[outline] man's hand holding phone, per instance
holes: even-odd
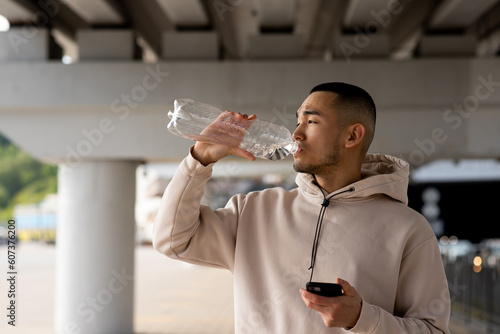
[[[362,304],[362,300],[355,288],[350,285],[347,281],[337,278],[337,285],[339,285],[343,294],[333,297],[322,296],[318,294],[316,288],[326,293],[329,291],[333,294],[338,294],[338,287],[325,283],[317,283],[310,285],[309,288],[316,292],[311,292],[304,289],[300,290],[301,296],[307,307],[316,311],[322,316],[324,322],[327,327],[336,327],[351,328],[355,326],[360,316]],[[326,284],[319,287],[318,284]]]

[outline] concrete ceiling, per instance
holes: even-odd
[[[4,0],[0,0],[0,15],[5,16],[12,26],[36,25],[49,28],[59,44],[67,44],[75,41],[79,29],[133,29],[137,46],[160,58],[167,58],[162,50],[165,33],[188,32],[214,32],[217,36],[217,59],[290,58],[316,59],[371,58],[407,59],[420,57],[453,56],[491,57],[500,54],[500,0],[418,0],[236,0]],[[136,52],[136,58],[144,57],[147,52]],[[71,46],[60,45],[63,50]],[[49,17],[48,23],[44,18]]]

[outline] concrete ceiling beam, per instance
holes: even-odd
[[[162,48],[162,34],[166,31],[174,31],[175,27],[170,21],[156,0],[147,1],[127,0],[123,0],[123,4],[122,9],[131,20],[131,25],[137,34],[138,33],[149,46],[158,58],[161,56]]]

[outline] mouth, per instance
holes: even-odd
[[[293,155],[293,157],[295,157],[303,151],[303,150],[300,146],[299,148]]]

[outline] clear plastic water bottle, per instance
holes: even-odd
[[[244,128],[236,124],[231,124],[232,128],[232,133],[225,132],[209,135],[203,134],[203,130],[219,118],[223,111],[215,107],[189,99],[177,99],[174,103],[174,111],[170,110],[168,114],[171,119],[167,127],[169,131],[176,135],[193,140],[214,143],[230,144],[232,143],[246,150],[257,157],[273,161],[280,160],[291,154],[295,153],[298,149],[298,144],[294,141],[290,132],[286,127],[256,119],[252,123],[248,129]],[[243,139],[241,139],[241,135],[244,131]]]

